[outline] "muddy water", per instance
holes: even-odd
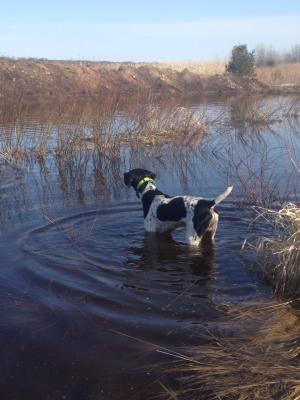
[[[163,379],[157,366],[166,357],[153,346],[173,348],[199,343],[208,326],[223,317],[222,302],[240,302],[259,297],[270,299],[273,293],[250,268],[250,263],[241,257],[240,248],[253,229],[250,224],[254,215],[251,206],[254,200],[294,199],[297,194],[297,177],[288,161],[291,151],[296,159],[300,133],[297,124],[277,123],[258,131],[245,124],[237,126],[227,124],[230,107],[226,104],[210,104],[209,113],[213,115],[223,109],[223,130],[215,127],[204,141],[189,148],[166,146],[139,152],[125,149],[119,162],[106,168],[100,180],[92,165],[78,171],[78,165],[60,164],[50,156],[44,165],[30,161],[17,166],[3,161],[0,170],[1,240],[0,299],[1,321],[0,336],[2,369],[0,385],[6,400],[49,399],[92,400],[97,399],[150,399],[162,389],[159,383]],[[158,173],[157,186],[171,195],[183,193],[214,198],[230,183],[235,184],[235,194],[219,207],[220,221],[215,247],[207,247],[202,251],[188,248],[183,242],[184,232],[178,229],[171,237],[151,235],[144,233],[141,204],[122,182],[122,174],[128,167],[147,167]],[[268,233],[268,228],[261,224],[254,228],[261,233]]]

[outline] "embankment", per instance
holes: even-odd
[[[203,75],[193,73],[188,70],[179,71],[169,68],[162,68],[157,65],[145,65],[137,66],[130,64],[117,65],[92,62],[51,61],[29,60],[17,60],[2,58],[0,62],[0,97],[5,98],[20,96],[41,100],[43,98],[62,98],[78,96],[92,96],[101,97],[110,94],[132,95],[149,94],[160,97],[182,97],[187,98],[212,95],[217,96],[235,95],[245,93],[267,93],[272,92],[272,87],[254,78],[243,78],[229,74]]]

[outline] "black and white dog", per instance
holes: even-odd
[[[145,231],[150,232],[168,232],[182,225],[186,225],[186,242],[191,245],[198,245],[203,241],[213,241],[216,233],[219,218],[218,214],[214,209],[215,206],[223,201],[231,192],[234,187],[230,186],[220,195],[214,200],[207,200],[200,197],[186,196],[181,196],[171,197],[163,193],[156,188],[155,181],[156,176],[153,172],[143,169],[134,169],[124,174],[124,182],[127,187],[131,186],[135,189],[137,197],[141,198],[143,206]]]

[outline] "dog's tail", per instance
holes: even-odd
[[[229,188],[228,186],[224,193],[220,194],[214,201],[215,204],[213,205],[217,205],[227,198],[232,191],[233,190],[233,186],[229,186]]]

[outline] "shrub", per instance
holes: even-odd
[[[248,52],[247,45],[235,45],[232,50],[231,59],[226,67],[226,71],[236,74],[247,76],[253,75],[255,70],[255,64],[254,49],[252,52]]]

